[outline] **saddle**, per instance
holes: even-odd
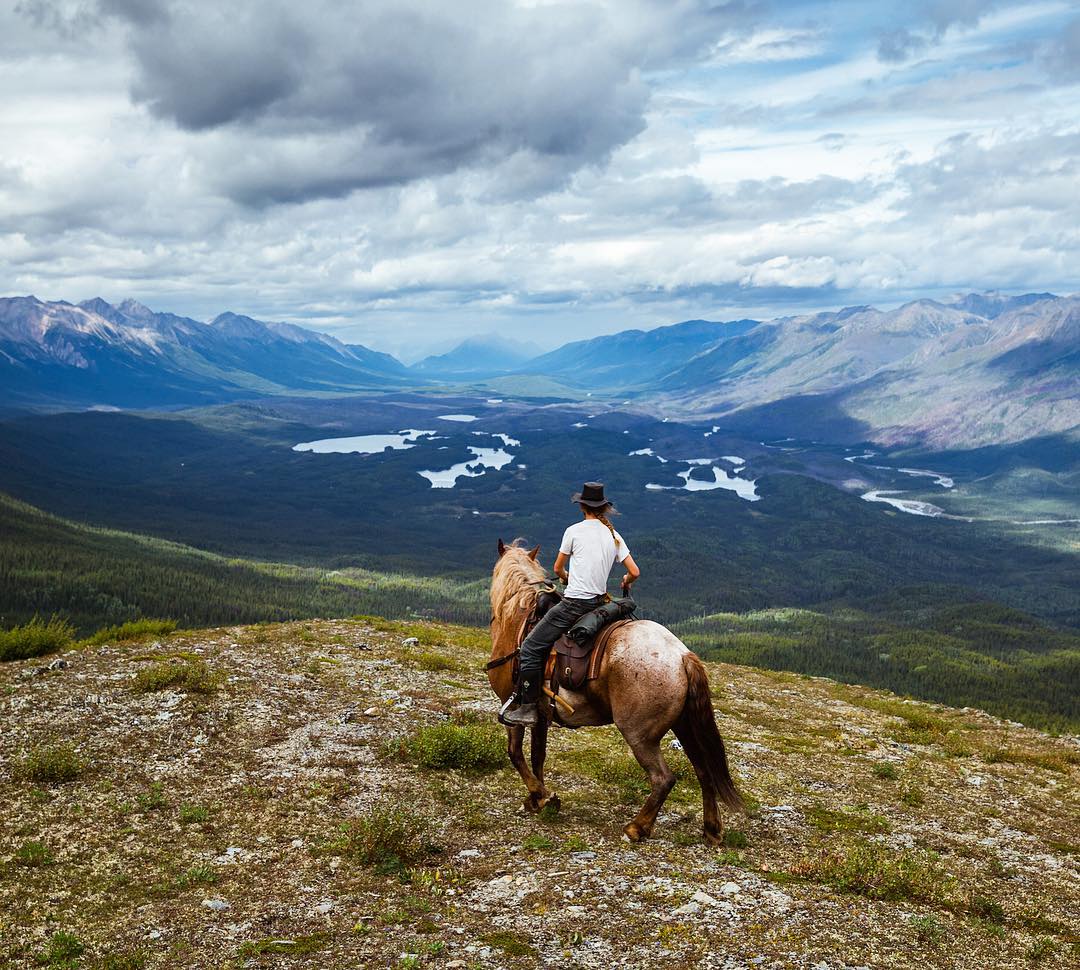
[[[637,607],[632,598],[625,597],[621,599],[614,599],[584,615],[569,631],[556,642],[548,658],[545,675],[553,693],[557,694],[561,686],[572,691],[581,691],[588,681],[597,678],[607,645],[613,632],[631,621]]]

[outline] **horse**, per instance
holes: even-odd
[[[622,830],[631,843],[650,837],[658,814],[677,779],[661,754],[660,741],[670,729],[677,736],[698,778],[702,793],[704,842],[721,846],[724,834],[717,798],[734,811],[744,807],[730,774],[723,741],[715,721],[706,671],[700,659],[664,626],[649,620],[636,620],[613,631],[596,678],[587,682],[581,692],[559,691],[574,712],[559,711],[559,722],[570,728],[616,724],[649,780],[651,791],[640,811]],[[506,546],[500,538],[491,586],[491,621],[492,655],[488,670],[490,686],[504,704],[514,690],[511,658],[517,649],[527,619],[534,615],[541,595],[552,596],[553,589],[538,558],[539,546],[527,551],[520,539]],[[549,719],[544,717],[531,730],[529,763],[523,754],[524,726],[507,727],[509,758],[529,790],[523,809],[536,813],[546,806],[558,811],[560,798],[545,786],[544,773]]]

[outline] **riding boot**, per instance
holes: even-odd
[[[508,726],[534,726],[539,723],[538,703],[540,688],[539,682],[535,683],[522,679],[515,694],[518,704],[513,710],[500,712],[498,721]]]

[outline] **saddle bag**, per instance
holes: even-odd
[[[580,646],[590,643],[604,626],[617,620],[631,617],[637,608],[633,599],[628,596],[623,598],[614,598],[609,602],[587,613],[567,632],[566,636]]]

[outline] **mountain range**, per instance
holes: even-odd
[[[496,335],[470,338],[454,349],[407,367],[391,356],[291,324],[264,322],[227,311],[208,323],[152,310],[130,299],[114,306],[99,298],[75,304],[22,297],[0,299],[0,404],[12,407],[161,407],[199,404],[285,393],[301,394],[477,383],[499,376],[506,386],[540,377],[566,389],[566,396],[628,396],[674,417],[711,420],[746,431],[945,448],[1006,443],[1075,429],[1080,423],[1080,298],[1038,293],[1015,296],[970,293],[945,302],[921,299],[887,311],[865,306],[771,320],[689,321],[650,330],[632,330],[572,343],[535,357],[533,348]]]
[[[32,296],[0,299],[0,404],[63,407],[164,407],[211,403],[289,391],[305,393],[400,386],[412,383],[408,370],[392,356],[290,324],[261,322],[229,311],[206,323],[169,313],[158,313],[130,299],[114,306],[99,298],[80,303],[44,302]]]

